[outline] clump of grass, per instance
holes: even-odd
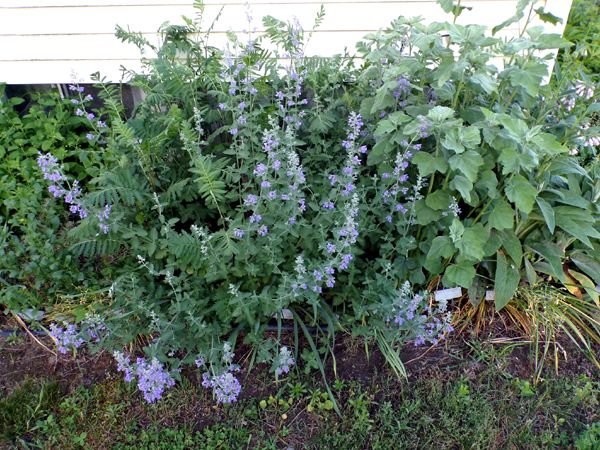
[[[28,379],[8,396],[0,400],[0,438],[9,441],[33,431],[37,421],[49,415],[52,409],[61,397],[59,386],[55,381],[43,381]]]

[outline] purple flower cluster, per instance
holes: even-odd
[[[45,179],[53,183],[48,187],[48,191],[56,198],[63,198],[65,202],[69,205],[69,209],[72,214],[77,214],[82,219],[86,218],[89,214],[83,206],[80,198],[82,193],[77,181],[74,181],[72,187],[68,187],[67,181],[66,177],[62,174],[62,169],[55,157],[49,153],[45,154],[39,153],[37,160],[38,165],[42,172]]]
[[[57,347],[57,349],[60,353],[64,354],[71,350],[78,348],[85,342],[79,335],[77,328],[74,324],[67,324],[64,328],[59,326],[55,323],[50,325],[50,335],[54,341]]]
[[[394,215],[398,214],[403,217],[408,210],[406,203],[402,201],[406,196],[410,190],[407,184],[409,177],[406,171],[409,166],[409,162],[415,152],[421,150],[421,144],[410,145],[405,140],[402,144],[404,150],[397,153],[392,173],[384,172],[381,177],[382,185],[381,192],[382,190],[381,200],[386,209],[385,210],[386,215],[385,219],[388,223],[392,223]]]
[[[428,342],[434,345],[438,343],[448,333],[452,332],[453,328],[451,324],[452,318],[452,314],[447,311],[447,305],[446,301],[440,301],[435,310],[431,307],[424,296],[412,293],[410,283],[405,282],[398,294],[398,301],[395,307],[395,312],[394,323],[401,329],[410,332],[410,336],[414,341],[415,346],[422,345]]]
[[[278,377],[284,374],[289,373],[290,369],[295,365],[295,361],[290,351],[287,346],[283,346],[280,350],[278,355],[275,361],[275,373]]]
[[[112,205],[107,204],[97,215],[97,217],[99,221],[99,227],[101,231],[105,234],[109,234],[108,233],[110,229],[108,222],[112,208]]]
[[[166,389],[174,386],[175,382],[169,373],[155,357],[149,363],[145,358],[138,357],[134,365],[132,364],[129,357],[120,352],[115,352],[113,355],[117,363],[117,370],[123,372],[125,381],[130,382],[137,378],[137,384],[138,388],[143,394],[145,400],[149,403],[153,403],[160,398]]]
[[[38,151],[37,163],[42,172],[44,179],[53,183],[49,185],[48,190],[55,198],[62,198],[69,207],[70,214],[78,215],[81,220],[87,218],[89,214],[87,209],[83,206],[82,195],[82,191],[77,180],[73,181],[71,186],[68,185],[68,180],[63,174],[63,170],[57,159],[51,153],[43,154]],[[104,209],[97,214],[100,230],[106,235],[109,231],[109,226],[107,222],[110,216],[112,205],[105,205]]]
[[[203,376],[202,386],[206,388],[212,388],[218,403],[232,403],[236,401],[241,391],[241,385],[238,379],[230,372],[225,372],[216,376],[212,376],[206,371]]]
[[[397,81],[397,86],[393,93],[393,96],[397,99],[398,99],[410,93],[411,89],[411,85],[409,80],[408,79],[404,77],[400,77]]]
[[[241,391],[241,385],[239,381],[232,373],[239,371],[239,366],[233,363],[234,354],[230,342],[224,342],[223,347],[221,361],[223,365],[223,369],[219,375],[212,375],[209,371],[205,371],[202,375],[202,386],[208,389],[212,389],[218,403],[232,403],[236,401]],[[195,362],[197,368],[206,367],[206,360],[200,355]]]
[[[92,314],[87,316],[82,323],[82,327],[88,341],[99,342],[107,335],[108,329],[104,322],[103,318],[96,314]]]
[[[358,143],[364,123],[360,114],[351,112],[348,118],[347,136],[342,142],[342,146],[346,151],[347,156],[341,172],[337,175],[329,174],[328,180],[332,188],[329,194],[329,198],[322,201],[323,214],[329,214],[342,215],[343,220],[336,220],[341,225],[333,232],[333,242],[329,241],[324,243],[325,261],[308,270],[298,270],[299,265],[297,260],[296,276],[290,287],[294,295],[302,295],[306,290],[320,295],[324,287],[331,288],[335,287],[335,276],[336,270],[343,271],[349,269],[353,256],[351,249],[358,239],[359,233],[358,229],[359,197],[356,191],[355,183],[358,177],[361,163],[361,156],[367,152],[366,147]]]

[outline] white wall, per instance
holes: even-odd
[[[116,24],[144,34],[154,43],[160,43],[156,30],[166,21],[172,24],[182,24],[181,16],[195,17],[192,0],[0,0],[0,81],[12,84],[63,83],[72,81],[89,82],[91,73],[99,71],[113,81],[121,80],[120,65],[132,69],[139,67],[139,53],[134,46],[121,43],[113,36]],[[322,3],[325,7],[325,19],[312,38],[306,53],[326,56],[342,52],[346,46],[352,52],[356,42],[367,33],[385,27],[397,16],[423,16],[426,21],[441,21],[450,19],[433,0],[295,0],[249,0],[250,8],[258,33],[262,30],[261,17],[267,14],[282,19],[290,19],[295,15],[306,30],[310,28]],[[204,24],[210,24],[222,8],[222,13],[212,32],[212,43],[217,46],[225,42],[227,31],[242,32],[248,28],[246,17],[246,2],[242,0],[205,0]],[[461,4],[473,8],[460,16],[459,23],[477,23],[492,27],[514,14],[517,0],[464,0]],[[556,15],[566,19],[572,0],[543,0],[539,3]],[[503,35],[518,34],[520,28],[516,23]],[[561,34],[565,24],[550,29]]]

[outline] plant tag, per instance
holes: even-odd
[[[434,293],[436,301],[445,301],[461,297],[462,295],[462,287],[456,287],[447,289],[439,290]]]

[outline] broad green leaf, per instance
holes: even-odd
[[[447,132],[442,140],[442,146],[447,149],[453,151],[458,154],[464,152],[465,148],[461,141],[458,129],[452,128]]]
[[[435,210],[447,210],[452,200],[450,194],[445,191],[441,190],[437,190],[427,195],[425,202],[427,206]]]
[[[375,131],[374,130],[374,135],[377,137],[383,136],[392,132],[396,131],[397,128],[395,124],[388,118],[380,121]]]
[[[468,148],[475,148],[480,145],[481,141],[481,136],[479,128],[475,126],[469,126],[460,129],[460,134],[463,145]]]
[[[491,199],[495,199],[498,195],[497,187],[498,183],[495,173],[491,170],[484,170],[480,175],[480,177],[475,186],[480,189],[485,189],[487,192],[487,196]]]
[[[469,79],[470,82],[478,86],[485,92],[488,94],[491,94],[497,91],[498,85],[497,81],[495,80],[485,72],[478,72],[471,76]]]
[[[433,239],[431,246],[427,254],[426,260],[424,264],[425,269],[429,271],[432,274],[439,274],[443,268],[441,258],[451,258],[454,254],[455,250],[449,237],[445,236],[439,236]]]
[[[536,202],[543,216],[550,233],[554,234],[555,224],[555,216],[554,211],[551,205],[547,201],[540,197],[536,197]]]
[[[473,188],[473,183],[463,175],[456,175],[449,184],[450,188],[458,191],[466,202],[471,202],[471,192]]]
[[[596,305],[600,307],[600,293],[596,289],[596,287],[593,281],[585,275],[574,270],[569,270],[569,274],[578,281],[592,299]]]
[[[445,174],[448,169],[448,165],[442,157],[433,155],[425,152],[419,152],[412,158],[412,163],[417,165],[419,172],[420,176],[427,176],[437,171]]]
[[[535,11],[542,21],[553,25],[557,25],[559,23],[563,23],[563,21],[560,17],[556,16],[551,13],[547,11],[542,7],[538,7]]]
[[[444,55],[441,62],[435,70],[435,75],[436,83],[438,88],[442,87],[451,77],[453,71],[455,67],[455,61],[453,55]]]
[[[451,13],[454,7],[454,1],[452,0],[437,0],[437,2],[446,13]]]
[[[581,251],[575,251],[569,256],[575,265],[593,279],[596,284],[600,287],[600,261],[588,255]]]
[[[476,274],[475,266],[467,262],[463,262],[461,263],[449,265],[446,270],[443,280],[446,286],[460,286],[467,289],[471,286]]]
[[[490,256],[496,254],[497,250],[501,248],[502,244],[502,240],[497,231],[491,230],[489,238],[484,247],[484,256]]]
[[[568,148],[563,145],[559,143],[555,136],[549,133],[538,133],[532,140],[539,148],[543,153],[550,155],[555,155],[563,153],[568,153]]]
[[[424,199],[419,199],[415,204],[415,223],[421,225],[427,225],[440,219],[441,215],[439,211],[435,211],[427,206]]]
[[[493,27],[492,32],[494,35],[499,31],[517,22],[524,17],[525,9],[533,0],[519,0],[517,4],[517,8],[514,16],[512,16],[504,21],[500,24]]]
[[[523,251],[521,243],[519,239],[513,230],[504,230],[498,233],[501,239],[503,248],[504,248],[516,266],[517,269],[520,269],[523,255]]]
[[[484,256],[484,247],[489,237],[489,233],[482,224],[477,224],[465,229],[460,240],[454,243],[461,255],[467,259],[478,261],[482,260]]]
[[[475,150],[467,150],[466,152],[452,156],[449,160],[450,167],[454,170],[462,173],[472,184],[477,180],[477,176],[479,169],[484,163],[483,159]]]
[[[428,118],[435,122],[440,123],[444,121],[453,117],[454,115],[454,110],[450,108],[442,106],[436,106],[430,110],[427,115]]]
[[[557,244],[550,242],[540,242],[531,245],[532,250],[544,258],[547,263],[550,270],[550,275],[557,279],[562,280],[564,279],[562,264],[562,259],[564,256],[564,250],[560,248]]]
[[[494,206],[488,218],[488,223],[491,227],[499,230],[506,229],[512,229],[514,222],[514,211],[510,205],[504,199],[500,198],[494,202]]]
[[[454,218],[452,223],[449,229],[449,236],[453,243],[457,244],[462,238],[464,233],[464,229],[465,229],[463,225],[458,218]]]
[[[509,200],[514,203],[519,210],[527,214],[528,214],[532,211],[535,200],[537,196],[537,190],[530,184],[528,180],[521,175],[516,175],[509,180],[505,188],[505,192]]]
[[[527,278],[529,285],[533,287],[534,286],[536,285],[538,281],[538,277],[536,272],[530,261],[526,258],[524,262],[525,264],[525,270]]]
[[[517,290],[520,279],[519,271],[511,264],[507,260],[502,252],[498,251],[497,254],[497,260],[494,284],[495,300],[495,305],[496,311],[499,311],[505,307],[512,298]]]

